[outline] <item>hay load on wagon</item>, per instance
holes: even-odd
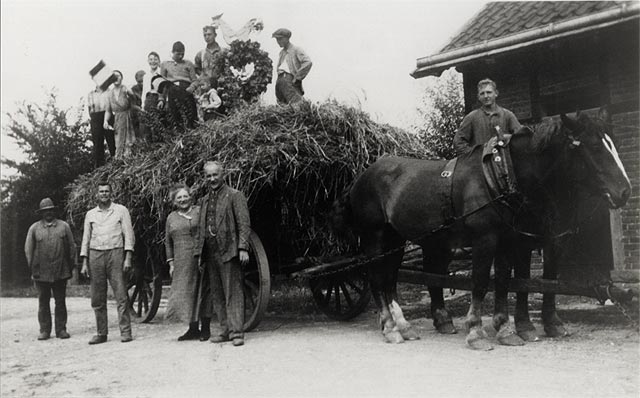
[[[289,261],[302,256],[322,256],[332,254],[344,248],[332,233],[327,216],[332,202],[346,190],[358,174],[379,157],[389,155],[424,157],[427,151],[417,137],[398,128],[374,122],[363,110],[331,101],[318,104],[305,103],[296,108],[257,104],[248,105],[236,111],[226,118],[209,122],[163,143],[142,146],[128,158],[114,161],[79,178],[69,187],[68,218],[80,229],[85,211],[95,205],[95,183],[100,180],[111,180],[116,195],[114,200],[129,208],[139,244],[152,251],[146,255],[161,263],[164,259],[163,246],[165,219],[172,209],[167,195],[175,183],[184,182],[193,187],[195,198],[201,197],[205,191],[201,177],[203,162],[213,159],[223,162],[227,168],[229,185],[244,192],[248,199],[253,229],[260,235],[271,259],[278,262]]]

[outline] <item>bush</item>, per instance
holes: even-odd
[[[422,108],[418,108],[419,115],[424,123],[415,127],[415,128],[431,155],[441,158],[450,159],[456,156],[453,146],[453,139],[456,131],[465,115],[462,75],[451,69],[446,71],[427,88],[422,99]]]
[[[8,136],[13,138],[26,156],[24,161],[2,158],[3,164],[17,170],[17,174],[1,181],[2,197],[2,280],[9,282],[19,282],[28,279],[28,272],[23,252],[24,239],[29,226],[39,218],[35,212],[41,199],[49,196],[62,211],[66,203],[66,186],[80,175],[89,172],[92,167],[92,157],[88,122],[82,119],[80,111],[71,123],[69,116],[72,110],[62,110],[57,107],[55,91],[47,94],[47,103],[43,106],[31,103],[22,103],[14,114],[7,114],[9,122],[5,129]]]

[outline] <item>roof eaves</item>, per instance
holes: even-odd
[[[623,4],[619,7],[586,16],[549,24],[545,26],[490,40],[445,52],[417,59],[417,68],[410,75],[415,78],[433,75],[438,75],[443,71],[451,67],[477,59],[526,47],[555,39],[625,22],[640,17],[640,1],[629,4]]]

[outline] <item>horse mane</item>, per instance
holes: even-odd
[[[536,153],[540,153],[551,147],[554,140],[561,137],[562,125],[561,121],[545,121],[540,123],[527,126],[522,129],[528,128],[532,134],[531,147]]]

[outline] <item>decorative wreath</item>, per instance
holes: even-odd
[[[259,42],[236,40],[230,44],[230,48],[222,50],[220,54],[215,60],[215,69],[222,72],[218,76],[217,90],[223,104],[228,110],[236,108],[244,102],[251,102],[257,100],[260,95],[266,91],[267,87],[272,81],[272,62],[267,52],[261,50]]]

